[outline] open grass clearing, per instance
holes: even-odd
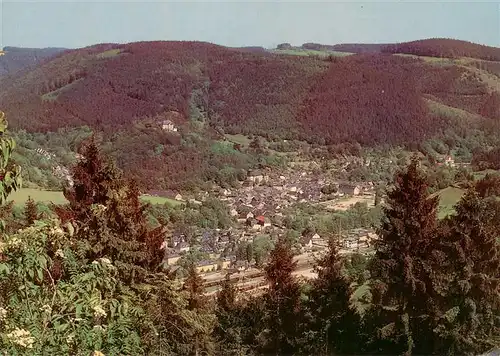
[[[325,50],[312,50],[297,48],[294,49],[279,49],[271,50],[270,52],[277,54],[289,55],[304,56],[322,56],[320,57],[337,56],[341,57],[351,55],[354,53],[348,52],[335,51]]]
[[[74,81],[60,88],[42,95],[41,98],[44,101],[53,101],[57,99],[59,95],[65,91],[69,90],[72,86],[76,85],[79,81],[83,80],[83,78]]]
[[[465,190],[459,188],[453,187],[447,187],[431,195],[431,197],[439,196],[438,217],[441,219],[454,213],[455,211],[454,207],[460,200],[465,192]]]
[[[64,204],[68,202],[61,191],[49,191],[32,188],[21,188],[21,189],[13,193],[9,196],[8,200],[13,200],[16,205],[24,205],[30,196],[36,202],[50,203],[51,202],[55,204]],[[144,201],[149,203],[153,205],[162,205],[167,204],[171,206],[178,206],[183,204],[183,202],[168,198],[145,195],[141,196],[141,198]]]
[[[244,135],[240,134],[231,135],[229,134],[225,134],[226,139],[231,142],[237,144],[239,144],[245,148],[247,148],[251,141],[252,140],[248,137]]]
[[[482,116],[468,112],[464,110],[446,105],[440,102],[428,98],[424,98],[431,113],[435,114],[439,116],[448,118],[456,120],[463,123],[472,123],[484,119]]]
[[[98,54],[95,56],[99,59],[103,59],[110,58],[117,56],[121,53],[122,53],[122,49],[111,49],[106,51],[105,51]]]

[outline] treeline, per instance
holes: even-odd
[[[476,170],[485,170],[489,169],[496,170],[500,169],[500,147],[495,147],[490,149],[486,149],[479,150],[473,155],[471,164],[473,165]]]
[[[437,198],[429,198],[427,178],[419,168],[416,159],[395,177],[382,211],[383,217],[374,256],[366,260],[358,256],[350,258],[339,256],[336,239],[332,237],[328,251],[317,263],[318,278],[302,281],[292,275],[296,266],[292,249],[285,239],[278,239],[265,268],[267,287],[259,297],[241,295],[228,281],[214,299],[204,294],[202,279],[191,264],[186,279],[180,284],[161,268],[169,226],[161,223],[153,229],[149,224],[135,184],[126,178],[102,154],[92,138],[80,151],[83,157],[72,170],[75,186],[65,191],[67,206],[52,206],[59,219],[46,220],[37,215],[36,207],[28,207],[20,229],[3,233],[0,242],[0,348],[10,354],[106,354],[239,355],[428,354],[477,354],[499,346],[500,290],[500,249],[498,238],[500,227],[500,203],[497,198],[499,178],[488,176],[470,189],[456,207],[456,214],[442,221],[436,220]],[[10,180],[1,180],[2,192],[17,190],[17,167],[10,167]],[[4,147],[8,138],[4,135],[1,139]],[[2,166],[10,160],[7,153]]]
[[[466,41],[442,38],[434,38],[432,39],[428,39],[387,45],[382,48],[382,53],[401,53],[421,56],[425,56],[447,58],[454,58],[467,57],[493,61],[500,61],[500,48],[482,45]]]

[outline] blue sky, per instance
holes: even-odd
[[[398,42],[433,37],[455,38],[500,47],[500,6],[498,1],[440,1],[436,0],[413,2],[401,0],[395,1],[332,1],[326,2],[298,1],[271,1],[267,2],[245,1],[186,1],[182,2],[166,1],[68,1],[36,1],[0,0],[0,46],[47,47],[81,47],[97,43],[117,42],[122,43],[146,40],[197,40],[232,46],[244,46],[253,45],[273,47],[282,42],[288,42],[297,45],[307,42],[330,44],[360,42],[375,43]]]

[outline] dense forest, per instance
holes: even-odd
[[[435,39],[430,39],[386,45],[381,50],[382,52],[389,53],[401,53],[422,56],[454,58],[466,57],[494,61],[500,61],[500,48],[476,44],[471,42],[449,39],[437,38]]]
[[[62,48],[30,48],[8,47],[3,47],[4,55],[0,56],[0,76],[10,75],[26,68],[33,67],[66,50]]]
[[[8,354],[25,355],[39,354],[112,355],[265,355],[323,355],[346,354],[358,355],[417,354],[435,355],[478,354],[500,346],[500,235],[499,176],[489,175],[471,186],[457,205],[455,214],[443,220],[437,220],[437,198],[429,198],[429,179],[415,157],[407,167],[395,175],[382,208],[382,223],[377,231],[379,238],[373,256],[339,255],[337,236],[331,235],[329,249],[317,262],[317,278],[301,280],[291,274],[295,270],[294,253],[287,239],[279,238],[266,263],[265,276],[268,287],[262,295],[251,297],[240,292],[228,280],[214,298],[205,295],[201,278],[192,264],[185,279],[176,281],[163,267],[164,242],[170,228],[166,221],[152,227],[146,216],[147,207],[140,202],[137,185],[129,179],[103,154],[94,136],[87,139],[79,150],[82,156],[72,167],[73,186],[64,191],[69,204],[52,206],[52,218],[40,214],[32,200],[27,202],[23,218],[13,217],[6,202],[10,193],[19,189],[20,168],[9,160],[16,143],[6,131],[7,123],[2,113],[0,125],[2,149],[1,162],[2,233],[0,239],[0,348]],[[351,293],[362,284],[365,290],[363,297],[353,300]]]
[[[103,132],[102,141],[106,152],[112,155],[128,177],[133,177],[145,189],[162,188],[187,189],[208,179],[229,182],[243,169],[255,166],[261,160],[220,144],[224,134],[258,135],[272,142],[288,139],[333,146],[346,143],[375,147],[382,144],[418,147],[431,140],[451,142],[478,141],[478,137],[488,136],[487,141],[496,145],[500,123],[500,94],[498,90],[498,62],[481,60],[496,50],[460,41],[435,39],[399,45],[391,50],[373,50],[360,44],[359,54],[344,57],[328,56],[298,56],[271,52],[256,48],[229,48],[201,42],[142,42],[126,44],[104,44],[60,52],[44,60],[38,65],[0,78],[0,104],[7,113],[15,131],[23,130],[28,135],[57,133],[61,130],[95,130]],[[434,57],[399,56],[391,53],[407,53],[406,48],[433,48],[433,52],[421,51],[418,55]],[[163,120],[171,120],[178,130],[169,133],[160,129]],[[461,146],[449,144],[449,150],[461,150]],[[216,176],[221,169],[226,177]],[[456,54],[448,60],[450,51]],[[461,62],[463,56],[472,57]]]

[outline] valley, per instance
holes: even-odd
[[[72,340],[63,330],[79,330],[89,340],[118,345],[107,354],[140,354],[144,336],[157,354],[216,354],[231,343],[233,354],[263,354],[290,337],[302,353],[324,355],[332,323],[341,331],[336,347],[353,335],[352,354],[397,350],[384,341],[372,346],[373,325],[380,329],[377,337],[400,324],[386,325],[393,315],[411,320],[413,330],[426,330],[420,337],[423,353],[452,350],[444,330],[453,330],[450,316],[479,295],[490,309],[474,304],[486,321],[496,304],[480,278],[496,278],[500,183],[500,49],[458,40],[429,39],[405,43],[328,45],[308,43],[296,47],[284,42],[275,48],[222,46],[198,41],[161,41],[98,44],[78,49],[6,49],[0,59],[0,109],[6,113],[9,125],[0,122],[4,166],[0,181],[3,205],[0,210],[0,287],[18,297],[9,299],[0,292],[0,349],[3,341],[3,317],[13,314],[1,305],[17,303],[25,320],[36,320],[32,332],[42,340],[49,328]],[[26,290],[37,298],[42,318],[33,313]],[[438,341],[435,350],[424,342],[429,334]],[[401,309],[400,298],[421,313]],[[459,289],[468,283],[475,286],[473,294]],[[44,341],[57,350],[61,341]],[[496,338],[481,334],[492,346]],[[57,323],[71,315],[64,327]],[[277,342],[272,334],[286,335]]]

